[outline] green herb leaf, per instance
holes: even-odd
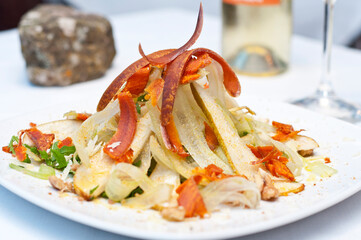
[[[157,163],[152,157],[150,166],[147,172],[147,176],[150,176],[153,171],[155,168],[157,164]]]
[[[90,190],[90,195],[94,193],[97,188],[100,186],[98,184],[97,186]]]
[[[248,135],[248,132],[246,131],[244,131],[240,133],[239,134],[240,137],[244,137],[244,136]]]
[[[70,155],[75,153],[76,149],[75,150],[75,146],[64,146],[60,149],[60,153],[66,156]]]
[[[140,167],[141,163],[141,160],[139,159],[133,162],[133,164],[134,166],[139,167]]]
[[[52,167],[56,168],[57,169],[62,169],[66,167],[67,166],[67,162],[63,154],[61,153],[59,148],[58,147],[58,142],[55,142],[52,146],[50,150],[51,154],[51,161],[53,162]]]
[[[105,191],[100,195],[100,196],[104,198],[108,199],[108,197]]]
[[[136,102],[136,109],[138,114],[141,114],[141,108],[138,102]]]
[[[31,163],[31,161],[27,153],[26,156],[26,160],[25,158],[23,162],[26,163]]]
[[[49,154],[45,151],[39,151],[40,157],[44,160],[46,161],[49,160]]]
[[[136,197],[134,196],[137,194],[142,194],[144,192],[139,186],[133,190],[126,198]]]
[[[39,155],[40,154],[36,147],[32,147],[26,144],[23,145],[27,148],[33,153],[37,155]]]
[[[146,102],[149,100],[145,99],[145,96],[149,93],[146,93],[142,95],[137,98],[137,102]]]
[[[11,153],[15,155],[16,154],[15,151],[14,146],[14,142],[18,143],[19,141],[18,137],[16,136],[12,136],[12,137],[8,146],[10,149],[11,152],[13,152]]]

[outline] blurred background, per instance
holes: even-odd
[[[191,0],[131,0],[133,1],[125,0],[0,0],[0,31],[15,28],[17,25],[21,16],[28,10],[40,3],[57,3],[72,6],[79,9],[100,14],[107,16],[112,15],[121,14],[165,8],[179,8],[191,11],[198,11],[199,1]],[[361,49],[361,0],[338,0],[335,12],[335,43],[338,44]],[[323,13],[323,5],[322,0],[293,0],[294,33],[316,39],[321,39],[322,35]],[[221,0],[203,0],[205,13],[211,15],[221,16]]]

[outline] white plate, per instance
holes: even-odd
[[[9,154],[0,153],[0,184],[21,197],[39,206],[62,216],[90,226],[115,233],[141,238],[164,239],[214,239],[236,237],[267,230],[272,228],[296,221],[325,209],[347,198],[361,189],[360,173],[361,167],[361,128],[338,120],[327,117],[287,104],[251,98],[238,98],[240,105],[247,105],[256,111],[258,115],[282,122],[293,124],[296,129],[307,129],[306,135],[313,137],[318,141],[321,147],[317,150],[317,154],[325,154],[331,158],[331,165],[338,170],[338,174],[315,184],[305,181],[306,189],[299,194],[286,197],[280,197],[276,202],[266,202],[262,201],[260,207],[256,210],[232,208],[213,213],[210,219],[194,220],[194,219],[179,223],[169,222],[162,219],[157,212],[151,210],[147,211],[139,211],[122,207],[118,204],[110,205],[103,199],[90,202],[79,202],[73,194],[62,194],[52,189],[47,181],[37,179],[20,173],[9,168],[7,159],[10,159]],[[21,129],[28,128],[28,122],[40,123],[61,118],[63,113],[71,110],[90,111],[94,110],[95,103],[90,101],[73,106],[69,103],[25,115],[9,120],[0,122],[0,146],[7,145],[11,136]]]

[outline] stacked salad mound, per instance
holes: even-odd
[[[67,119],[38,125],[32,124],[30,129],[20,131],[3,150],[10,153],[24,164],[10,164],[11,168],[42,179],[49,179],[52,186],[62,191],[73,192],[88,201],[102,196],[127,207],[158,210],[165,219],[173,221],[181,221],[186,218],[207,216],[224,205],[247,208],[257,208],[261,200],[273,200],[291,193],[298,193],[304,190],[304,184],[296,180],[307,171],[322,177],[329,177],[337,171],[328,166],[329,158],[313,156],[313,150],[318,147],[316,140],[299,134],[305,130],[295,130],[291,125],[258,119],[253,111],[247,107],[239,107],[233,98],[239,96],[241,88],[237,77],[225,60],[213,51],[203,48],[188,50],[194,43],[200,34],[203,22],[203,12],[201,4],[195,32],[189,41],[179,49],[163,50],[147,55],[139,45],[142,58],[127,67],[108,87],[99,102],[96,113],[90,114],[71,112],[65,114]],[[39,171],[32,171],[27,168],[30,164],[39,166]]]

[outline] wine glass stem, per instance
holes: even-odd
[[[335,0],[324,0],[325,4],[324,23],[323,39],[322,60],[322,65],[321,80],[317,90],[318,95],[326,98],[330,96],[334,95],[330,74],[331,62],[332,37],[333,35],[333,22],[334,4]]]

